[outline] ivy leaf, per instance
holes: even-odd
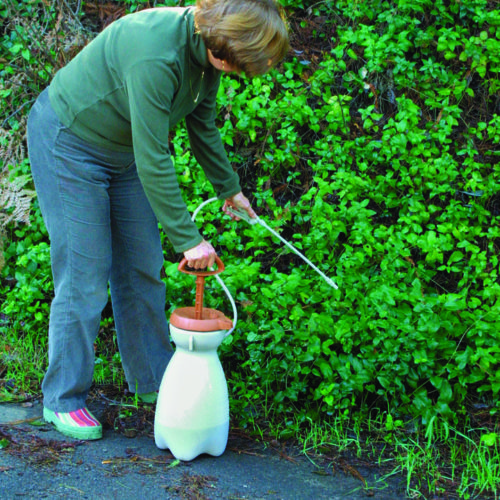
[[[448,265],[451,265],[452,263],[461,261],[464,257],[461,251],[454,251],[448,260]]]
[[[322,374],[325,379],[329,380],[331,379],[333,375],[333,371],[329,363],[322,359],[319,359],[315,364],[319,367]]]

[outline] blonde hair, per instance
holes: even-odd
[[[263,74],[280,62],[285,56],[288,51],[289,43],[288,29],[283,8],[276,0],[197,0],[195,14],[195,22],[198,30],[206,46],[212,53],[215,58],[224,60],[249,76]]]

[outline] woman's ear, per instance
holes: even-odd
[[[217,70],[222,71],[227,73],[232,72],[237,72],[238,70],[236,67],[228,63],[224,60],[216,58],[212,53],[210,49],[207,49],[207,53],[209,61]]]

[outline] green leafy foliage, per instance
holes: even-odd
[[[305,419],[319,410],[312,401],[327,415],[346,408],[365,411],[387,405],[402,415],[418,416],[427,425],[437,417],[453,421],[467,413],[466,401],[472,390],[491,405],[498,404],[498,231],[498,119],[491,96],[498,83],[498,15],[489,2],[464,2],[451,8],[446,2],[381,2],[378,10],[361,3],[335,2],[335,13],[345,15],[345,25],[337,25],[332,52],[311,72],[309,60],[290,58],[279,73],[273,73],[241,89],[241,81],[226,78],[219,94],[226,144],[254,150],[253,165],[241,154],[235,159],[258,174],[245,177],[261,211],[340,284],[340,292],[325,289],[309,271],[284,252],[261,230],[241,228],[230,234],[232,251],[244,247],[261,265],[259,274],[250,274],[242,301],[245,311],[228,356],[241,355],[234,378],[235,406],[246,409],[251,420],[262,404],[266,415],[291,412]],[[432,6],[432,18],[420,21],[414,14]],[[482,103],[479,113],[473,112],[473,102]]]
[[[498,110],[500,17],[494,1],[399,0],[368,2],[338,0],[330,2],[285,2],[292,16],[292,51],[282,65],[261,78],[225,75],[218,96],[218,121],[228,154],[258,214],[339,284],[339,291],[330,287],[262,227],[232,222],[211,205],[196,218],[206,237],[216,246],[228,268],[223,277],[238,304],[240,317],[235,331],[220,349],[230,386],[233,416],[248,427],[260,419],[301,422],[320,421],[335,414],[364,416],[378,411],[387,416],[385,426],[415,418],[431,433],[437,421],[455,423],[469,413],[471,400],[487,406],[492,415],[500,409],[499,276],[500,169],[499,164],[500,118]],[[51,291],[47,238],[35,201],[30,227],[10,225],[1,285],[0,328],[45,335]],[[29,102],[65,58],[51,46],[28,42],[29,30],[21,20],[15,28],[3,32],[0,44],[5,62],[0,67],[2,110],[7,116],[0,139],[4,148],[18,137]],[[215,193],[193,158],[182,123],[171,134],[171,146],[180,183],[190,211]],[[176,272],[177,256],[164,240],[169,311],[194,302],[194,281]],[[44,12],[55,35],[63,36],[55,11],[45,12],[41,2],[18,3],[20,20],[35,9],[39,16]],[[230,313],[220,288],[207,284],[206,305]],[[33,90],[25,96],[13,83],[13,68],[31,68],[22,84]],[[151,5],[143,2],[122,2],[130,12]],[[20,148],[4,164],[22,165]],[[488,433],[484,446],[496,444]],[[99,376],[107,377],[104,362]],[[6,20],[9,7],[0,12]]]
[[[292,50],[282,65],[261,78],[224,75],[218,96],[218,122],[227,152],[259,216],[300,250],[340,287],[336,291],[262,227],[233,222],[221,214],[219,204],[208,205],[197,217],[198,226],[217,249],[228,269],[222,276],[238,305],[239,319],[235,330],[219,349],[230,388],[232,417],[242,426],[260,428],[262,421],[271,422],[284,438],[310,425],[323,429],[326,421],[379,422],[387,446],[398,442],[409,425],[416,427],[416,447],[409,441],[400,466],[410,471],[412,460],[428,464],[434,439],[448,440],[451,426],[468,421],[476,407],[494,418],[500,408],[499,275],[500,170],[499,165],[500,13],[492,0],[420,0],[334,1],[282,0],[290,15]],[[0,398],[9,400],[38,389],[46,365],[47,327],[52,288],[48,239],[36,200],[31,200],[30,226],[12,193],[22,201],[32,188],[24,136],[27,111],[54,74],[99,30],[122,14],[157,5],[178,5],[131,0],[106,4],[90,1],[77,13],[77,3],[7,0],[0,8],[0,155],[2,178],[16,183],[0,192],[0,218],[5,221],[4,266],[0,276]],[[182,123],[171,133],[170,146],[187,206],[191,212],[215,193],[192,155]],[[462,458],[476,463],[472,476],[492,491],[498,483],[498,429],[490,426]],[[104,312],[96,355],[95,382],[123,384],[110,306]],[[164,238],[167,311],[194,303],[194,279],[177,271],[178,256]],[[232,314],[223,293],[214,280],[207,280],[205,305]],[[458,491],[465,498],[477,487],[464,475]]]

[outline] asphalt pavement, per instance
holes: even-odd
[[[226,451],[221,457],[200,456],[190,462],[177,461],[168,451],[156,448],[151,430],[120,432],[108,425],[104,426],[103,440],[84,442],[64,437],[42,420],[42,405],[37,401],[26,404],[0,403],[0,498],[5,500],[25,498],[30,499],[139,499],[143,500],[176,499],[239,499],[294,500],[339,499],[358,500],[370,498],[377,500],[397,500],[406,498],[403,479],[394,476],[385,479],[381,471],[370,465],[355,467],[344,461],[325,456],[306,457],[298,450],[285,444],[260,442],[237,430],[231,429]],[[100,419],[99,409],[91,408],[95,415]]]

